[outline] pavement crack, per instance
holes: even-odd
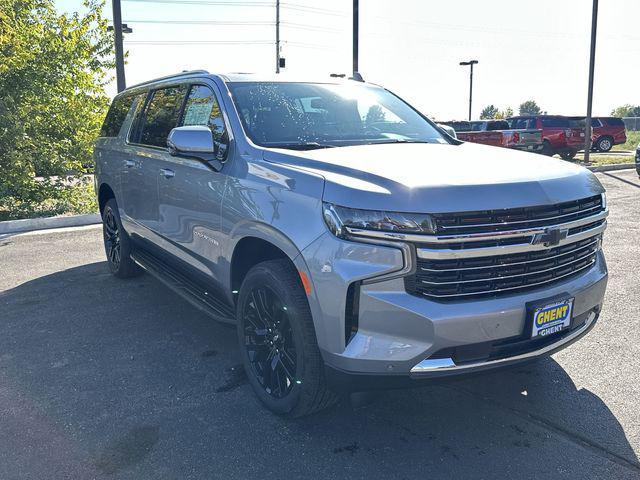
[[[586,437],[575,432],[573,432],[544,418],[532,413],[523,411],[461,387],[449,386],[443,386],[446,388],[461,393],[465,394],[481,401],[495,408],[506,410],[525,421],[547,430],[564,439],[596,455],[606,459],[630,470],[636,473],[640,472],[640,462],[634,462],[614,452]]]

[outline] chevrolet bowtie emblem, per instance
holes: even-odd
[[[535,245],[536,244],[543,244],[546,246],[554,246],[558,245],[561,241],[567,238],[568,234],[568,229],[552,228],[546,228],[544,233],[535,234],[532,239],[531,243]]]

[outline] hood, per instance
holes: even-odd
[[[297,167],[322,175],[325,179],[324,201],[355,208],[431,213],[512,208],[559,203],[595,195],[604,191],[596,177],[586,169],[570,163],[541,155],[470,143],[457,145],[429,144],[397,144],[354,146],[303,151],[279,150],[265,150],[264,160]]]

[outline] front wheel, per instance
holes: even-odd
[[[238,334],[243,365],[253,390],[264,405],[274,413],[294,417],[304,416],[328,407],[337,401],[338,397],[327,388],[324,373],[324,366],[317,343],[314,327],[307,299],[297,271],[287,259],[263,262],[253,267],[246,276],[239,293],[237,312]]]
[[[118,208],[115,199],[110,199],[106,204],[102,212],[103,228],[103,240],[109,268],[112,274],[120,278],[128,278],[137,276],[141,274],[143,270],[130,258],[131,248],[131,241],[122,226],[118,212]]]
[[[611,150],[613,145],[611,138],[607,137],[602,137],[597,140],[596,145],[597,150],[601,152],[607,152]]]
[[[568,161],[573,159],[576,155],[578,150],[572,149],[568,150],[565,150],[561,152],[560,153],[560,157],[563,159]]]
[[[540,152],[542,154],[548,156],[553,156],[555,152],[553,148],[548,140],[544,140],[543,142],[543,146]]]

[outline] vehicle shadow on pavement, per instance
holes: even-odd
[[[346,399],[334,408],[304,419],[288,420],[269,414],[256,400],[239,365],[236,330],[213,322],[147,274],[125,282],[111,276],[104,261],[73,268],[35,279],[0,293],[0,478],[265,478],[270,476],[306,478],[639,478],[639,461],[615,415],[597,395],[577,385],[552,358],[514,369],[414,389],[381,393],[375,402],[356,409]]]

